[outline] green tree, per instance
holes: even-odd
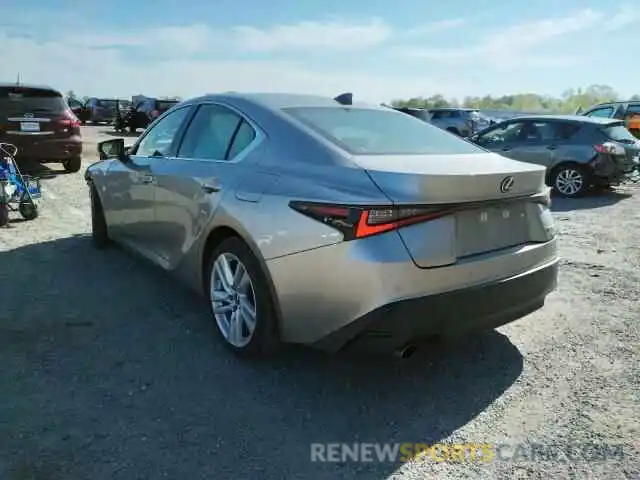
[[[585,88],[572,88],[567,90],[559,97],[529,93],[523,93],[496,97],[488,96],[478,97],[468,96],[459,101],[455,99],[447,99],[438,93],[428,97],[417,97],[406,99],[397,99],[392,101],[391,105],[397,107],[434,108],[460,105],[465,107],[489,110],[504,110],[552,113],[573,113],[580,108],[585,109],[592,105],[621,99],[618,93],[611,87],[607,85],[592,85]],[[631,100],[640,100],[640,95],[634,95]]]

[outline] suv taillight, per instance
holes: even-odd
[[[79,128],[81,124],[79,120],[75,115],[71,109],[65,111],[60,119],[58,119],[58,123],[66,127],[75,128]]]

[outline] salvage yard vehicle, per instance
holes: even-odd
[[[107,124],[112,123],[117,114],[118,104],[118,99],[110,99],[91,97],[86,102],[79,118],[83,123],[90,122],[94,124],[98,124],[102,123]]]
[[[640,138],[640,101],[629,101],[625,102],[612,102],[599,104],[591,107],[587,110],[581,113],[581,115],[593,117],[600,117],[624,120],[627,128],[635,137]]]
[[[81,167],[82,143],[80,129],[80,122],[71,110],[59,90],[47,86],[0,83],[0,142],[16,145],[18,152],[17,161],[28,159],[44,163],[62,163],[66,172],[77,172]]]
[[[491,124],[491,120],[482,114],[478,109],[449,107],[451,108],[435,108],[429,110],[430,118],[430,122],[434,125],[438,127],[460,136],[466,137],[470,136],[487,127]]]
[[[629,181],[638,181],[640,157],[640,143],[625,127],[623,121],[595,116],[568,116],[540,115],[538,116],[522,116],[499,123],[471,137],[471,141],[484,148],[513,159],[545,166],[547,170],[547,181],[558,194],[567,197],[579,197],[592,188],[606,188]]]
[[[123,117],[123,123],[130,133],[134,133],[139,129],[145,129],[152,122],[162,114],[180,102],[177,100],[161,100],[153,98],[144,97],[144,98],[134,101],[127,112]]]
[[[412,116],[426,122],[430,122],[431,116],[428,110],[423,108],[403,107],[392,107],[393,109]]]
[[[130,148],[119,138],[99,143],[100,160],[89,167],[85,175],[90,195],[93,241],[100,248],[115,240],[174,274],[205,295],[221,341],[237,355],[271,353],[279,343],[305,344],[327,351],[385,351],[406,358],[425,340],[490,329],[513,321],[541,308],[547,295],[556,288],[558,263],[555,232],[543,167],[511,160],[487,151],[430,124],[394,110],[336,98],[288,94],[231,94],[209,95],[182,102],[156,119]]]

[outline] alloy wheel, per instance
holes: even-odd
[[[574,196],[583,190],[584,184],[584,177],[582,173],[576,169],[572,168],[566,168],[557,173],[555,182],[555,186],[558,192],[566,196]]]
[[[228,343],[237,348],[242,348],[248,345],[252,338],[255,331],[257,318],[256,299],[252,280],[249,273],[243,263],[233,254],[226,252],[220,254],[215,261],[211,272],[210,287],[210,298],[212,305],[212,310],[219,329],[224,338]]]

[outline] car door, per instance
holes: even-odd
[[[546,166],[550,165],[553,150],[557,148],[556,129],[556,124],[552,121],[539,121],[531,120],[523,122],[516,138],[507,146],[508,150],[506,152],[508,157],[521,161]]]
[[[514,149],[517,145],[519,136],[525,122],[516,120],[512,120],[499,123],[493,127],[486,130],[477,135],[475,142],[482,147],[499,154],[511,158],[515,158],[516,151]]]
[[[191,248],[215,214],[223,196],[232,194],[242,173],[249,166],[243,160],[264,135],[256,125],[237,111],[227,106],[216,103],[203,103],[198,107],[185,131],[175,156],[163,159],[156,172],[157,183],[156,198],[156,220],[162,228],[160,254],[167,263],[167,268],[173,268]]]
[[[154,207],[156,180],[154,176],[154,169],[163,158],[173,152],[174,144],[190,110],[189,105],[168,114],[144,133],[131,149],[130,154],[125,162],[115,161],[110,167],[108,173],[108,182],[103,201],[106,219],[111,235],[132,246],[143,253],[150,255],[157,255]]]

